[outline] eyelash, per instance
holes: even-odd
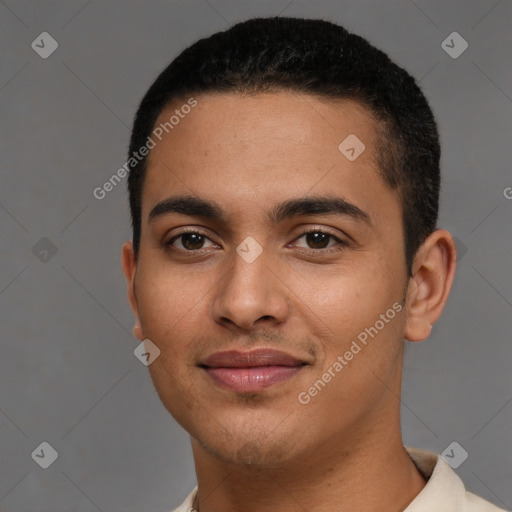
[[[340,251],[349,246],[349,243],[324,230],[316,228],[308,228],[295,238],[294,241],[296,241],[310,233],[317,233],[326,235],[337,242],[339,242],[337,246],[330,247],[322,249],[299,248],[304,251],[316,254],[320,252],[326,254]],[[184,235],[195,234],[203,237],[211,241],[211,239],[205,234],[200,231],[192,229],[189,229],[174,236],[166,242],[164,242],[165,248],[175,251],[196,254],[206,251],[206,249],[186,250],[178,249],[172,246],[175,241]]]

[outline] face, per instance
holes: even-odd
[[[377,172],[375,123],[364,108],[352,101],[324,101],[308,95],[280,92],[249,97],[226,94],[197,96],[197,105],[151,150],[143,191],[140,253],[135,265],[130,244],[125,247],[125,269],[131,288],[131,302],[138,321],[137,337],[151,340],[162,352],[149,368],[156,389],[165,407],[208,453],[220,459],[247,464],[277,465],[320,449],[355,446],[398,415],[405,308],[402,309],[407,280],[399,194],[388,187]],[[357,158],[358,145],[338,146],[352,133],[366,146]],[[165,122],[182,103],[176,101],[155,123]]]

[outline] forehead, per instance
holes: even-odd
[[[157,156],[170,145],[180,146],[180,154],[195,148],[220,151],[223,158],[231,152],[238,154],[241,148],[246,152],[252,148],[259,151],[258,142],[263,142],[267,150],[263,156],[270,156],[273,149],[279,148],[286,152],[288,146],[292,143],[297,159],[307,155],[308,159],[321,156],[310,153],[313,148],[335,154],[344,135],[359,134],[370,148],[366,155],[372,154],[376,139],[376,123],[368,110],[359,103],[346,99],[323,99],[317,96],[290,91],[244,95],[232,93],[203,94],[194,99],[198,104],[192,109],[187,106],[189,99],[183,98],[174,101],[162,111],[155,124],[162,132],[161,140],[157,140],[157,147],[152,152],[153,157]],[[190,156],[197,155],[197,151],[191,151]],[[301,152],[298,143],[304,148]]]
[[[163,111],[154,127],[165,127],[160,140],[153,137],[157,145],[150,151],[143,194],[143,216],[147,215],[152,205],[174,192],[205,196],[225,203],[226,198],[245,199],[248,205],[260,201],[282,200],[286,195],[303,196],[311,192],[327,193],[336,191],[342,195],[358,195],[362,201],[370,203],[372,194],[377,189],[386,187],[377,170],[377,125],[366,108],[351,100],[326,100],[310,95],[282,91],[246,96],[235,94],[205,94],[194,97],[197,103],[192,109],[182,107],[188,103],[188,98],[176,100]]]

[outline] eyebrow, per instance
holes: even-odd
[[[269,221],[274,225],[284,220],[297,216],[328,215],[338,215],[347,216],[370,225],[371,221],[369,214],[350,202],[338,197],[313,196],[303,198],[289,199],[272,207],[267,213]],[[149,215],[148,223],[161,216],[174,213],[218,221],[226,223],[227,217],[220,205],[214,201],[204,199],[192,196],[173,196],[163,200],[154,206]]]

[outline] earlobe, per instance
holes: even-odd
[[[132,331],[134,335],[134,337],[140,341],[143,341],[145,338],[142,332],[142,328],[138,319],[136,319],[136,321],[133,327],[133,329]]]
[[[141,325],[135,288],[136,262],[135,255],[132,242],[126,242],[122,248],[122,269],[127,282],[127,296],[130,307],[135,317],[135,324],[133,328],[133,334],[139,341],[143,341],[144,337]]]
[[[417,252],[414,260],[413,275],[410,279],[407,296],[405,338],[411,342],[422,341],[429,337],[433,325],[440,316],[448,298],[454,278],[456,265],[456,248],[451,234],[445,230],[435,230],[425,241]]]

